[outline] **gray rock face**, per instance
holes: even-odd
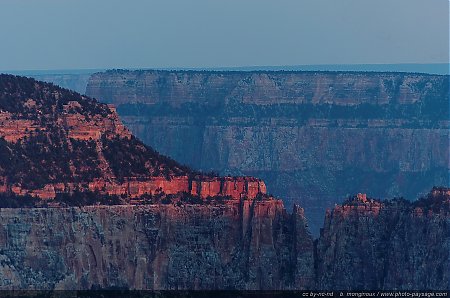
[[[428,198],[412,203],[400,200],[381,202],[369,199],[364,194],[345,202],[327,213],[320,238],[313,242],[302,209],[296,206],[292,215],[286,212],[281,201],[232,201],[219,205],[186,205],[98,206],[68,208],[0,209],[0,290],[15,289],[83,289],[102,288],[215,290],[219,289],[258,290],[314,289],[327,290],[396,290],[450,290],[450,189],[434,189]]]
[[[300,208],[291,216],[284,209],[281,201],[253,202],[246,201],[214,206],[186,205],[180,207],[171,205],[125,206],[103,206],[63,209],[0,209],[0,289],[82,289],[115,287],[137,289],[269,289],[310,288],[314,280],[313,257],[313,242],[305,226],[305,221]]]
[[[411,204],[405,201],[397,200],[382,203],[369,200],[362,202],[350,202],[340,206],[336,206],[332,212],[327,213],[325,224],[317,244],[317,287],[321,289],[348,290],[370,290],[383,289],[388,290],[399,289],[446,290],[450,289],[450,193],[447,189],[445,194],[434,191],[428,201],[438,203],[434,206],[422,206],[418,203]]]
[[[404,197],[412,199],[424,194],[435,185],[449,186],[449,147],[448,76],[396,73],[244,72],[112,71],[93,75],[88,82],[87,95],[117,105],[119,114],[126,125],[134,134],[157,150],[195,168],[207,171],[213,170],[223,174],[255,176],[264,179],[270,192],[285,199],[287,207],[296,201],[305,208],[312,230],[316,235],[322,223],[324,211],[340,198],[359,192],[364,192],[380,198]]]

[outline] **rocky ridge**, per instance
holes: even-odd
[[[267,194],[264,182],[259,179],[251,177],[218,177],[195,172],[171,159],[161,155],[138,140],[127,130],[119,119],[114,107],[99,103],[79,94],[49,84],[39,83],[31,79],[2,75],[0,79],[0,151],[2,155],[0,161],[0,191],[21,196],[29,195],[49,200],[54,199],[60,194],[71,194],[75,192],[94,192],[100,195],[114,195],[134,199],[142,196],[159,194],[174,195],[182,193],[202,198],[221,196],[237,199],[246,197],[254,198],[259,194]]]

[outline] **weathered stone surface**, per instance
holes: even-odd
[[[0,137],[3,137],[6,141],[11,142],[16,142],[21,139],[32,134],[32,132],[41,127],[31,120],[26,120],[14,119],[12,114],[7,112],[0,112]]]
[[[446,76],[400,73],[314,72],[226,71],[134,71],[119,70],[93,74],[88,82],[87,94],[96,98],[108,100],[118,104],[134,103],[139,102],[151,104],[163,102],[173,106],[181,105],[186,102],[215,104],[238,97],[244,103],[261,104],[265,105],[291,103],[297,104],[310,103],[320,104],[327,103],[342,105],[355,105],[364,103],[377,104],[383,104],[395,101],[401,104],[408,104],[423,100],[426,91],[431,91],[435,85]]]
[[[247,201],[224,205],[185,205],[178,207],[171,205],[122,206],[70,208],[26,209],[0,209],[0,289],[80,289],[120,287],[136,289],[269,289],[310,288],[314,280],[312,239],[307,230],[301,209],[293,215],[287,214],[281,201]]]
[[[208,197],[223,196],[232,199],[236,199],[247,198],[254,199],[260,194],[266,194],[266,190],[265,183],[259,179],[252,177],[214,177],[200,176],[194,177],[184,176],[168,178],[162,177],[150,177],[144,181],[134,180],[130,178],[126,181],[122,183],[113,182],[97,179],[89,183],[87,190],[108,194],[121,195],[126,195],[132,198],[139,197],[145,194],[154,194],[162,192],[166,194],[175,194],[184,192],[204,199]]]
[[[91,118],[79,113],[74,113],[71,111],[82,108],[77,101],[72,101],[62,107],[64,110],[55,121],[62,126],[66,130],[68,138],[79,140],[99,140],[102,135],[118,135],[125,138],[131,137],[131,133],[125,127],[119,119],[116,110],[113,105],[110,105],[111,113],[106,117],[98,115],[95,117]],[[25,119],[27,118],[20,119],[20,115],[15,114],[8,112],[0,111],[0,136],[9,142],[16,142],[32,135],[36,130],[47,131],[47,126],[42,124],[37,120]]]

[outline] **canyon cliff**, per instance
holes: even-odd
[[[286,212],[281,201],[236,201],[225,204],[170,204],[99,206],[91,206],[64,208],[14,208],[0,209],[0,289],[103,289],[107,288],[136,289],[232,289],[281,290],[298,289],[338,290],[450,290],[450,189],[434,189],[428,197],[412,203],[399,200],[380,202],[359,194],[328,212],[320,238],[314,242],[308,231],[302,208],[295,207],[292,215]]]
[[[97,289],[101,288],[190,290],[207,289],[263,289],[270,290],[311,288],[314,281],[313,242],[305,227],[305,221],[300,208],[292,215],[286,214],[281,201],[257,202],[244,201],[223,205],[192,205],[100,206],[76,208],[0,209],[0,289]]]
[[[318,239],[313,241],[303,209],[294,204],[292,213],[287,212],[282,201],[268,194],[263,180],[251,176],[225,177],[197,172],[157,152],[134,137],[119,119],[114,107],[56,86],[21,77],[0,75],[0,290],[105,289],[203,289],[268,290],[335,289],[450,289],[450,188],[434,188],[429,195],[414,202],[399,199],[384,201],[372,199],[362,194],[350,198],[326,213],[324,226]]]
[[[326,208],[332,207],[341,198],[359,192],[369,193],[378,198],[404,197],[412,200],[425,194],[435,185],[448,186],[449,158],[448,144],[449,134],[449,76],[401,73],[315,72],[226,71],[220,72],[196,71],[125,71],[117,70],[94,74],[89,81],[86,94],[102,101],[115,104],[122,119],[128,128],[148,145],[196,169],[235,175],[248,175],[262,178],[266,182],[269,192],[284,198],[288,207],[297,202],[304,207],[312,229],[317,235]]]
[[[349,199],[326,214],[325,222],[316,246],[317,288],[324,289],[337,289],[348,290],[353,289],[364,290],[385,289],[410,290],[414,289],[431,290],[450,290],[450,188],[434,188],[428,196],[411,203],[402,199],[386,201],[373,200],[362,194]]]

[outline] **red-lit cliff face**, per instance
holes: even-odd
[[[450,289],[450,190],[436,188],[427,197],[411,203],[403,200],[396,200],[384,202],[368,199],[364,196],[360,195],[337,206],[331,211],[327,212],[324,226],[317,244],[317,257],[315,261],[317,266],[317,288],[324,289],[357,289],[361,290],[390,289]]]
[[[167,194],[187,193],[204,199],[217,196],[229,197],[233,199],[249,198],[254,199],[260,194],[266,194],[266,187],[264,182],[259,179],[251,177],[209,177],[200,175],[192,177],[187,176],[173,177],[169,179],[165,177],[152,177],[142,181],[129,178],[124,183],[106,181],[102,179],[96,179],[88,184],[88,190],[103,192],[112,195],[127,195],[133,198],[137,198],[145,194],[156,194],[160,192]]]
[[[265,182],[251,177],[216,177],[195,173],[171,159],[160,155],[132,136],[119,119],[114,107],[105,105],[75,93],[29,79],[2,75],[0,79],[0,149],[2,156],[0,163],[0,192],[21,195],[30,195],[45,199],[54,199],[58,193],[93,192],[130,198],[138,198],[145,194],[154,195],[160,193],[171,195],[185,193],[202,198],[222,196],[234,199],[247,198],[256,198],[258,194],[266,194]]]

